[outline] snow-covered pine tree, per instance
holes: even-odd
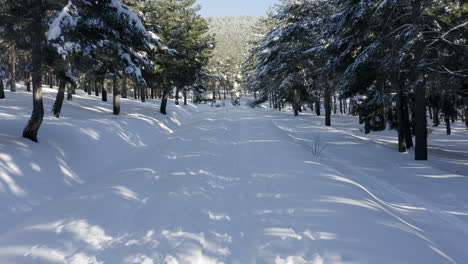
[[[62,65],[68,65],[72,63],[77,71],[86,72],[99,75],[102,81],[108,72],[116,78],[123,74],[129,76],[139,85],[145,88],[147,84],[142,74],[142,69],[152,70],[153,66],[148,57],[148,53],[162,47],[160,40],[153,32],[147,31],[140,19],[129,7],[116,0],[111,0],[91,2],[83,0],[70,0],[52,23],[48,35],[48,41],[67,62]],[[118,89],[114,86],[114,114],[118,115],[120,111],[120,94]],[[65,67],[62,72],[70,72]]]

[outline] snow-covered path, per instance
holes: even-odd
[[[240,263],[278,264],[321,263],[465,263],[468,257],[465,247],[468,241],[468,197],[462,194],[468,185],[466,177],[433,168],[430,163],[413,161],[389,148],[355,137],[350,131],[322,127],[322,119],[306,116],[295,120],[289,115],[264,109],[224,108],[199,113],[196,120],[186,124],[162,141],[133,153],[131,160],[116,163],[103,175],[93,175],[95,179],[76,187],[73,192],[35,208],[25,219],[0,236],[0,263],[181,263]],[[318,134],[325,149],[320,157],[313,156],[313,150]]]

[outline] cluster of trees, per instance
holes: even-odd
[[[0,99],[4,98],[5,81],[12,92],[16,91],[16,82],[22,80],[33,94],[33,113],[23,132],[24,137],[35,141],[44,115],[42,95],[42,84],[58,85],[58,93],[52,110],[57,119],[60,115],[66,89],[69,101],[76,89],[83,89],[89,94],[101,95],[103,101],[107,101],[107,93],[106,84],[110,84],[115,115],[120,115],[120,99],[133,90],[133,97],[145,102],[149,98],[162,98],[160,112],[166,114],[167,100],[175,87],[177,105],[180,91],[183,95],[187,104],[187,90],[194,86],[203,68],[208,62],[214,47],[214,38],[208,32],[208,23],[198,13],[199,7],[195,5],[195,0],[102,0],[98,1],[78,0],[0,0]]]
[[[293,105],[295,115],[299,114],[304,105],[314,106],[320,115],[320,103],[324,104],[326,125],[331,126],[332,107],[338,98],[342,113],[345,104],[349,105],[351,114],[360,115],[360,121],[365,124],[365,133],[391,128],[397,128],[399,141],[398,148],[402,152],[413,146],[413,134],[415,138],[415,152],[417,160],[427,160],[427,113],[437,127],[442,117],[450,134],[450,122],[459,118],[464,119],[468,128],[468,4],[461,0],[448,1],[432,0],[299,0],[282,2],[275,13],[263,22],[269,26],[252,50],[246,64],[245,84],[258,95],[256,103],[270,102],[273,107],[281,109],[285,102]]]
[[[209,78],[205,83],[207,89],[213,91],[213,95],[220,100],[225,99],[230,95],[242,92],[240,84],[242,80],[241,71],[242,71],[241,64],[247,57],[251,47],[252,41],[256,39],[256,31],[252,31],[252,27],[255,27],[261,19],[261,17],[251,16],[223,16],[219,17],[207,17],[207,21],[209,25],[209,33],[215,36],[216,46],[213,51],[213,55],[210,60],[206,68],[207,74],[214,78]]]

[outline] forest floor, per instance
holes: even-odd
[[[123,116],[112,116],[112,102],[100,102],[99,98],[78,93],[72,102],[65,102],[61,119],[53,118],[49,111],[56,91],[45,88],[46,117],[39,135],[40,144],[21,139],[21,131],[31,111],[31,95],[20,88],[18,93],[7,92],[7,99],[0,101],[0,263],[50,263],[95,264],[99,263],[190,264],[232,263],[237,264],[406,263],[466,263],[468,255],[468,132],[460,123],[454,124],[453,136],[445,136],[442,128],[434,129],[430,136],[430,161],[415,161],[411,152],[403,154],[396,152],[395,130],[364,135],[355,117],[334,115],[331,128],[324,127],[324,119],[306,111],[296,119],[290,113],[261,108],[252,109],[245,107],[174,106],[171,101],[168,117],[158,114],[158,100],[143,104],[129,99],[122,102]]]

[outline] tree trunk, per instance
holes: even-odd
[[[320,116],[321,114],[320,97],[317,97],[315,101],[315,112],[317,116]]]
[[[433,110],[433,125],[434,127],[438,127],[440,124],[440,111],[439,107],[434,107]]]
[[[146,87],[144,85],[140,84],[138,84],[140,88],[140,96],[141,102],[145,103],[146,101]]]
[[[29,73],[28,72],[26,79],[27,77],[26,86],[27,92],[31,92],[31,77]]]
[[[337,100],[336,96],[333,96],[333,112],[336,116],[337,112]]]
[[[5,98],[4,87],[3,80],[4,79],[0,78],[0,99],[4,99]]]
[[[468,128],[468,98],[464,100],[465,104],[464,109],[464,119],[467,130]]]
[[[446,126],[446,133],[447,135],[451,135],[451,127],[450,116],[446,115],[445,114],[444,118]]]
[[[161,103],[160,109],[160,113],[165,115],[167,114],[167,110],[166,112],[168,98],[170,93],[169,90],[165,89],[164,90]]]
[[[214,86],[213,89],[213,104],[216,100],[216,86]]]
[[[404,96],[404,92],[400,86],[400,90],[398,91],[397,104],[398,127],[398,146],[399,152],[403,152],[402,153],[407,151],[406,138],[406,131],[404,127],[404,122],[405,118],[404,117],[403,104],[405,103]]]
[[[183,92],[184,101],[184,105],[187,105],[187,92],[185,88]]]
[[[423,76],[420,76],[420,79],[416,85],[415,92],[415,121],[414,119],[415,125],[415,137],[416,135],[415,144],[415,160],[428,160],[427,141],[427,128],[426,105],[426,100],[425,81],[422,80]]]
[[[332,113],[331,104],[331,96],[330,89],[329,85],[326,85],[325,92],[324,104],[325,108],[325,125],[327,126],[331,126],[331,111]]]
[[[179,87],[176,88],[175,101],[175,105],[179,105],[179,89],[180,91]]]
[[[16,50],[13,48],[10,53],[9,70],[10,77],[9,82],[10,91],[12,92],[16,92]]]
[[[66,79],[62,77],[59,79],[59,83],[58,92],[56,96],[56,99],[53,106],[53,113],[56,118],[59,118],[60,116],[63,103],[64,99],[64,95],[66,86]]]
[[[154,88],[150,88],[150,95],[151,99],[153,99],[154,101],[155,97],[155,89]]]
[[[408,95],[405,86],[404,80],[401,80],[399,86],[400,84],[399,91],[399,100],[397,101],[398,107],[398,119],[399,141],[399,148],[400,152],[404,152],[413,146],[410,123],[409,118]],[[404,147],[401,144],[400,140],[405,142]]]
[[[68,101],[72,101],[73,99],[73,89],[71,84],[68,84],[67,89],[67,99]]]
[[[299,93],[299,89],[295,88],[296,89],[293,89],[293,101],[294,116],[298,116],[299,115],[300,99]]]
[[[101,80],[101,81],[100,85],[102,90],[101,89],[102,96],[102,100],[103,102],[107,102],[108,101],[107,98],[107,91],[105,85],[105,81],[103,77]]]
[[[44,112],[43,104],[42,85],[42,42],[43,34],[41,26],[42,26],[42,14],[41,10],[43,9],[43,1],[35,1],[34,3],[37,10],[32,22],[31,27],[32,62],[32,70],[33,92],[33,111],[31,117],[23,131],[23,137],[38,142],[37,135],[43,120]]]
[[[118,86],[117,78],[115,75],[113,78],[113,114],[116,115],[120,115],[121,108],[120,105],[120,90]]]
[[[225,83],[223,86],[223,93],[224,97],[223,97],[225,101],[226,99],[227,90],[227,86]]]
[[[339,99],[339,102],[340,114],[343,115],[343,100],[341,99]]]
[[[432,121],[433,118],[432,107],[428,107],[429,117]]]
[[[94,80],[95,95],[95,96],[99,96],[99,91],[100,87],[99,86],[99,82],[96,80]]]
[[[127,98],[127,77],[124,76],[122,82],[122,90],[121,97],[123,98]]]

